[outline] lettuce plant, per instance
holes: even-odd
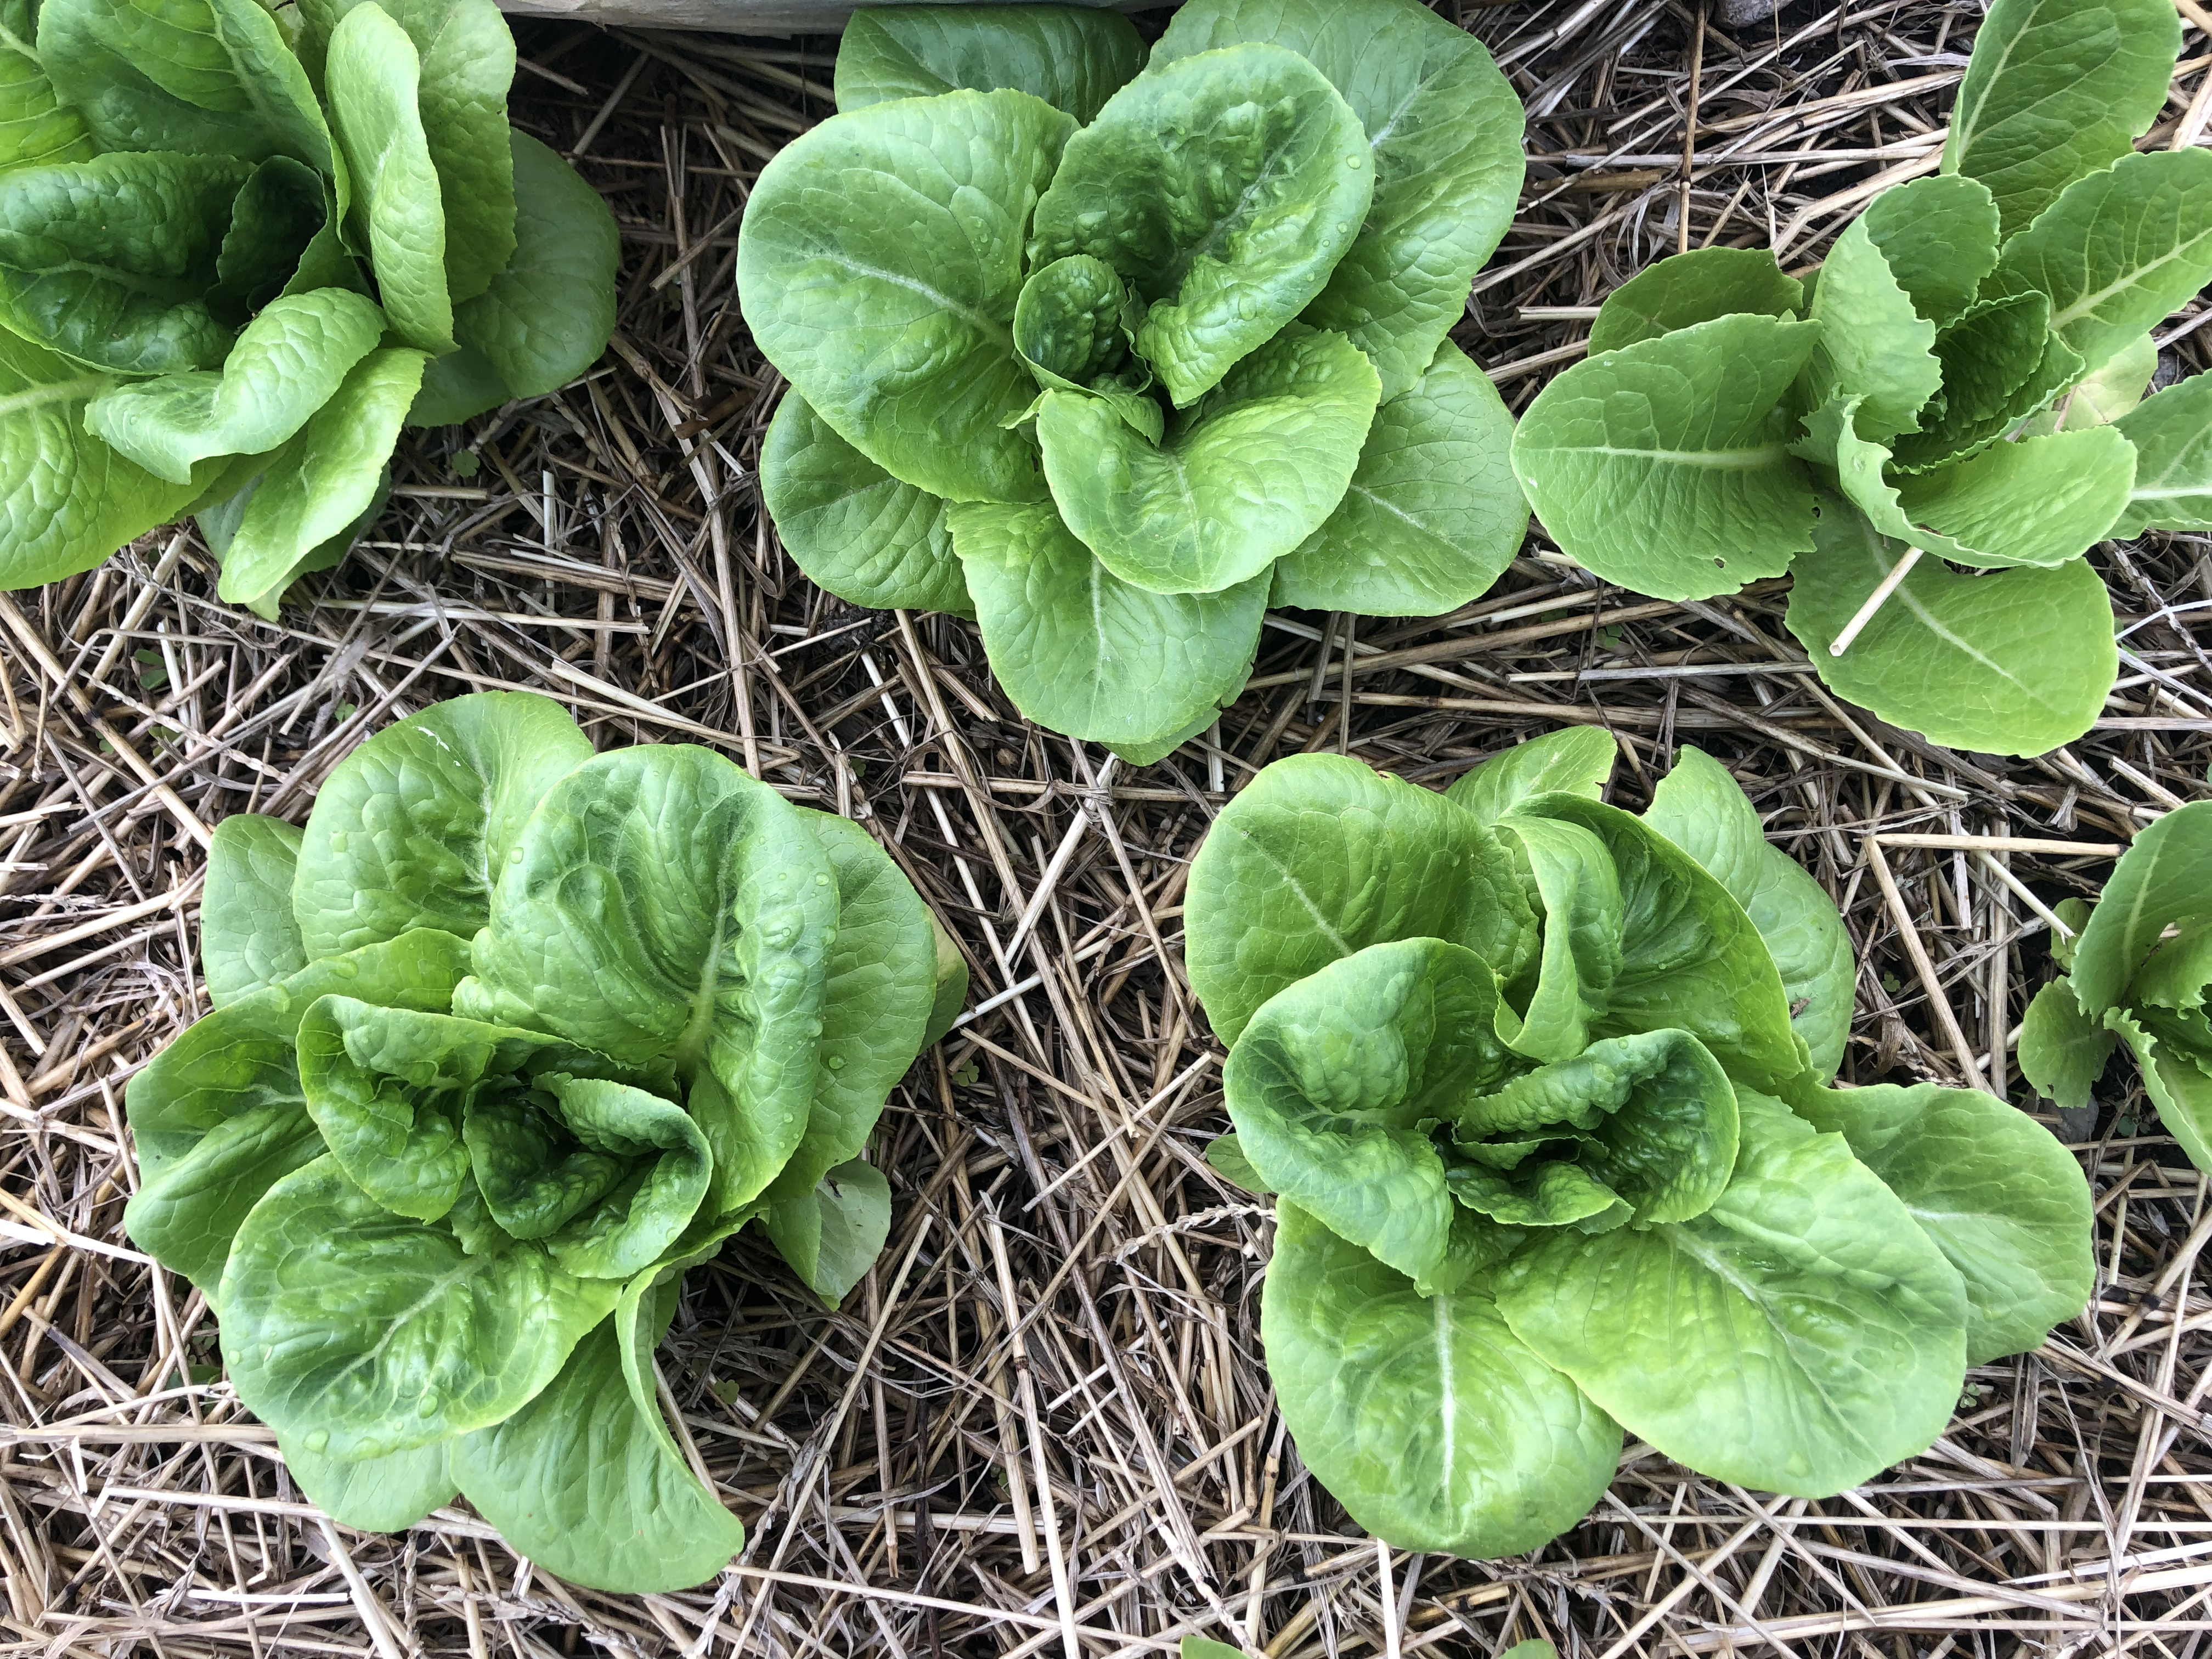
[[[2052,953],[2066,973],[2038,992],[2025,1017],[2018,1048],[2022,1072],[2039,1091],[2064,1109],[2083,1109],[2115,1048],[2124,1043],[2136,1060],[2161,1123],[2198,1169],[2212,1172],[2212,1030],[2204,1009],[2212,988],[2212,802],[2183,805],[2148,826],[2124,853],[2094,908],[2075,899],[2062,902],[2057,914],[2077,932],[2070,942],[2053,933]]]
[[[761,489],[787,549],[811,579],[852,603],[973,615],[999,678],[1024,714],[1044,726],[1150,760],[1211,722],[1247,680],[1268,603],[1375,615],[1432,615],[1481,592],[1512,558],[1528,520],[1506,455],[1512,419],[1487,380],[1445,337],[1510,217],[1522,173],[1521,106],[1482,46],[1413,0],[1190,0],[1149,54],[1119,14],[1070,6],[891,6],[854,16],[835,71],[839,113],[791,143],[764,169],[744,213],[737,265],[743,313],[764,355],[792,383],[763,445]]]
[[[687,1587],[720,1571],[744,1531],[694,1474],[661,1415],[653,1353],[673,1315],[680,1273],[756,1219],[799,1277],[833,1307],[879,1253],[890,1223],[889,1185],[862,1153],[890,1087],[958,1008],[966,976],[914,889],[869,836],[846,820],[799,808],[708,750],[650,745],[598,755],[562,709],[530,694],[486,693],[439,704],[362,743],[325,783],[304,830],[244,814],[217,827],[203,905],[203,962],[213,1006],[131,1081],[126,1097],[143,1180],[125,1216],[132,1238],[206,1294],[238,1396],[273,1429],[298,1484],[337,1519],[373,1530],[402,1529],[462,1492],[518,1550],[575,1582],[627,1592]]]
[[[617,233],[605,204],[562,160],[506,120],[515,46],[493,0],[308,0],[274,11],[252,0],[0,0],[0,586],[33,586],[89,568],[149,527],[194,512],[221,562],[220,595],[270,617],[294,579],[337,562],[381,505],[402,425],[445,424],[563,385],[597,359],[611,331]]]
[[[1801,285],[1763,252],[1711,248],[1662,260],[1614,292],[1591,327],[1589,358],[1559,375],[1528,408],[1514,441],[1514,463],[1542,523],[1563,549],[1606,580],[1667,599],[1702,599],[1791,571],[1789,624],[1830,686],[1889,721],[1962,749],[2037,754],[2081,735],[2101,711],[2117,667],[2111,602],[2084,552],[2106,536],[2212,528],[2212,383],[2194,378],[2142,400],[2158,360],[2149,331],[2212,278],[2212,152],[2132,150],[2161,109],[2181,39],[2169,0],[1994,0],[1976,40],[1937,173],[1885,190],[1838,239],[1814,278]]]
[[[2089,1191],[2066,1150],[2028,1116],[1989,1095],[1929,1085],[1831,1088],[1851,1019],[1855,964],[1836,907],[1808,874],[1766,842],[1753,808],[1720,764],[1687,748],[1641,818],[1599,802],[1613,751],[1607,733],[1578,727],[1506,751],[1437,795],[1340,757],[1300,756],[1270,765],[1220,813],[1193,864],[1187,909],[1188,978],[1229,1051],[1223,1081],[1234,1130],[1208,1152],[1224,1175],[1276,1200],[1261,1323],[1279,1405],[1307,1465],[1364,1528],[1400,1547],[1486,1558],[1530,1550],[1574,1524],[1609,1482],[1627,1431],[1715,1479],[1807,1497],[1831,1496],[1928,1447],[1946,1425],[1969,1366],[2028,1348],[2083,1306],[2092,1285]]]

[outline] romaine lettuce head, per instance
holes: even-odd
[[[1509,219],[1522,174],[1521,106],[1480,44],[1414,0],[1191,0],[1148,56],[1128,21],[1109,10],[1049,5],[884,6],[856,15],[838,56],[838,114],[783,148],[748,199],[737,263],[743,313],[763,351],[791,383],[762,454],[763,495],[788,552],[813,580],[857,605],[935,607],[971,615],[1015,704],[1039,723],[1149,760],[1207,724],[1247,679],[1266,601],[1382,616],[1436,614],[1479,594],[1511,560],[1528,519],[1505,454],[1513,420],[1489,381],[1445,337]]]
[[[336,563],[384,503],[389,461],[403,423],[445,423],[562,386],[596,360],[611,331],[617,233],[604,204],[562,159],[508,125],[505,106],[516,52],[492,0],[310,0],[280,14],[252,0],[50,0],[9,15],[17,51],[0,100],[0,489],[7,502],[0,586],[31,586],[88,568],[157,523],[194,512],[222,566],[221,595],[269,616],[299,575]]]
[[[2212,493],[2206,390],[2194,380],[2142,400],[2158,364],[2150,331],[2212,278],[2212,154],[2133,149],[2161,108],[2181,40],[2177,17],[2163,0],[2100,0],[2094,6],[1995,0],[1978,34],[1938,172],[1875,195],[1810,273],[1785,274],[1765,252],[1711,247],[1662,260],[1614,290],[1591,327],[1589,358],[1559,375],[1530,405],[1513,440],[1513,464],[1539,518],[1561,548],[1607,580],[1666,598],[1703,599],[1788,572],[1795,577],[1787,623],[1830,686],[1888,720],[1960,748],[2032,756],[2079,737],[2101,713],[2117,669],[2110,602],[2083,554],[2107,536],[2203,529]]]
[[[1614,750],[1604,732],[1576,727],[1487,760],[1440,796],[1337,757],[1297,757],[1267,768],[1219,814],[1193,864],[1186,912],[1190,981],[1230,1049],[1223,1084],[1233,1129],[1208,1155],[1227,1179],[1277,1197],[1277,1241],[1261,1302],[1269,1370],[1302,1457],[1361,1524],[1400,1547],[1491,1557],[1532,1549],[1574,1524],[1610,1480],[1626,1431],[1716,1479],[1808,1497],[1832,1496],[1925,1449],[1944,1428],[1968,1366],[2032,1346],[2085,1304],[2092,1283],[2089,1192],[2067,1152],[2033,1120],[1987,1094],[1929,1086],[1829,1088],[1848,1034],[1856,967],[1835,904],[1767,840],[1753,805],[1722,765],[1687,747],[1641,818],[1600,801]]]
[[[143,1178],[125,1215],[132,1238],[207,1294],[239,1396],[276,1431],[293,1473],[314,1500],[349,1524],[400,1530],[461,1492],[521,1551],[578,1583],[629,1592],[684,1588],[716,1572],[742,1542],[742,1528],[692,1473],[661,1418],[651,1353],[673,1313],[680,1272],[756,1218],[800,1277],[833,1308],[881,1250],[890,1220],[889,1186],[862,1155],[888,1092],[963,995],[965,973],[911,886],[872,838],[848,821],[797,808],[715,753],[659,745],[599,755],[558,706],[530,694],[488,693],[438,704],[360,744],[325,783],[304,830],[244,814],[217,827],[203,908],[203,954],[213,1008],[132,1079],[125,1097]]]

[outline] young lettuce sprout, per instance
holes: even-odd
[[[2198,1169],[2212,1172],[2212,1030],[2204,1011],[2212,987],[2212,803],[2197,802],[2178,808],[2144,830],[2121,856],[2094,908],[2075,899],[2062,902],[2057,915],[2077,932],[2071,939],[2052,933],[2053,955],[2066,973],[2038,992],[2024,1021],[2018,1048],[2022,1072],[2038,1090],[2063,1109],[2081,1109],[2116,1046],[2127,1046],[2165,1127]]]
[[[756,1219],[797,1274],[832,1308],[866,1272],[889,1229],[890,1187],[862,1154],[890,1089],[958,1010],[966,975],[914,889],[869,836],[847,820],[799,808],[711,750],[670,744],[595,754],[559,706],[530,694],[482,693],[434,706],[363,742],[325,783],[304,830],[247,814],[217,827],[203,909],[203,956],[213,1009],[131,1079],[125,1097],[143,1180],[125,1214],[133,1240],[206,1294],[239,1397],[275,1431],[291,1474],[316,1503],[348,1525],[398,1531],[462,1492],[514,1547],[556,1574],[605,1590],[684,1589],[717,1573],[743,1542],[743,1528],[693,1472],[663,1417],[653,1354],[676,1313],[681,1273]]]
[[[1299,756],[1267,767],[1216,819],[1192,867],[1187,911],[1189,980],[1230,1053],[1223,1083],[1234,1128],[1208,1154],[1225,1177],[1275,1199],[1276,1243],[1262,1292],[1261,1328],[1279,1407],[1305,1463],[1365,1528],[1397,1547],[1486,1558],[1532,1550],[1575,1524],[1610,1481],[1627,1431],[1713,1478],[1810,1498],[1834,1495],[1928,1448],[1949,1420],[1968,1367],[2031,1347],[2084,1305],[2093,1283],[2088,1186],[2065,1149],[2027,1115],[1986,1094],[1929,1085],[1832,1088],[1851,1019],[1855,964],[1837,908],[1809,876],[1765,841],[1756,811],[1723,766],[1687,747],[1640,818],[1599,800],[1615,751],[1604,731],[1575,727],[1505,751],[1437,795],[1340,757]]]

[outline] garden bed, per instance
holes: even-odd
[[[1213,736],[1139,769],[1024,724],[991,681],[969,624],[852,609],[797,574],[758,507],[751,469],[780,386],[739,322],[731,276],[744,191],[776,147],[828,112],[834,40],[661,34],[526,21],[514,115],[606,193],[625,238],[620,330],[599,371],[557,395],[403,445],[393,504],[358,553],[265,624],[215,600],[213,561],[191,533],[155,535],[91,575],[0,603],[0,1553],[6,1650],[77,1655],[1145,1654],[1244,1621],[1273,1656],[1490,1652],[1541,1635],[1568,1654],[2195,1652],[2212,1623],[2212,1354],[2196,1260],[2212,1228],[2204,1188],[2120,1067],[2063,1133],[2098,1194],[2099,1297],[2035,1354],[1978,1369],[1944,1438],[1863,1491],[1816,1504],[1729,1489],[1636,1444],[1586,1523],[1534,1556],[1490,1564],[1383,1553],[1305,1476],[1273,1409],[1256,1334],[1267,1217],[1200,1158],[1221,1121],[1218,1048],[1178,976],[1184,860],[1228,792],[1281,754],[1338,749],[1436,787],[1520,738],[1574,720],[1617,734],[1616,798],[1635,807],[1682,743],[1718,757],[1843,908],[1861,963],[1848,1079],[1978,1083],[2039,1111],[2009,1051],[2023,1007],[2050,972],[2042,907],[2095,890],[2130,833],[2206,787],[2212,749],[2212,546],[2158,534],[2094,555],[2121,616],[2122,686],[2087,738],[2033,762],[1948,752],[1831,701],[1781,623],[1779,584],[1681,605],[1601,587],[1534,537],[1497,589],[1450,617],[1409,623],[1285,612],[1270,620],[1253,684]],[[609,1597],[538,1576],[459,1510],[389,1540],[319,1521],[214,1370],[211,1321],[188,1287],[150,1272],[123,1235],[122,1084],[204,1001],[193,920],[208,826],[241,810],[301,817],[320,779],[359,737],[444,696],[505,686],[565,702],[599,743],[707,743],[807,804],[857,816],[888,842],[969,957],[972,1014],[895,1092],[874,1151],[896,1195],[891,1242],[865,1287],[826,1316],[768,1249],[745,1237],[693,1274],[661,1365],[703,1463],[751,1534],[735,1568],[695,1593]],[[1804,0],[1738,25],[1678,5],[1439,3],[1491,45],[1531,112],[1523,209],[1455,334],[1518,408],[1578,349],[1590,306],[1654,257],[1711,243],[1777,246],[1799,269],[1877,186],[1933,167],[1978,7]],[[2157,146],[2202,138],[2212,19],[2184,3],[2192,28]],[[2168,367],[2206,367],[2203,301],[2166,327]]]

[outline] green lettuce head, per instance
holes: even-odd
[[[854,16],[836,62],[837,115],[787,145],[761,174],[742,224],[737,274],[746,323],[790,386],[762,451],[762,491],[787,550],[813,580],[857,605],[945,610],[976,617],[994,669],[1022,712],[1044,726],[1150,760],[1210,722],[1246,681],[1268,603],[1373,615],[1434,615],[1480,593],[1511,560],[1528,517],[1505,455],[1513,421],[1487,379],[1445,337],[1510,217],[1522,174],[1521,106],[1481,45],[1414,0],[1191,0],[1148,55],[1127,21],[1110,10],[1045,5],[883,7]]]
[[[2084,555],[2104,538],[2212,529],[2212,380],[2194,376],[2145,398],[2159,362],[2151,331],[2212,278],[2212,152],[2133,150],[2163,107],[2182,35],[2169,0],[1994,0],[1976,38],[1937,173],[1884,190],[1837,239],[1816,273],[1802,283],[1765,252],[1711,247],[1661,261],[1609,295],[1591,328],[1589,359],[1561,374],[1529,406],[1513,440],[1513,463],[1540,520],[1561,548],[1607,580],[1664,598],[1697,600],[1790,572],[1789,624],[1829,686],[1887,720],[1960,749],[2034,756],[2081,736],[2103,712],[2118,665],[2110,599]]]
[[[400,428],[458,422],[508,400],[551,392],[589,367],[611,337],[619,238],[605,203],[564,161],[506,118],[515,46],[493,0],[316,0],[276,10],[247,0],[4,0],[10,68],[0,88],[0,587],[34,586],[88,568],[153,526],[193,513],[222,566],[220,595],[269,617],[297,577],[335,564],[382,507]]]
[[[1611,1480],[1626,1430],[1698,1472],[1754,1488],[1826,1498],[1926,1449],[1945,1427],[1969,1366],[2031,1347],[2085,1304],[2092,1283],[2089,1190],[2065,1149],[2029,1117],[1987,1094],[1931,1086],[1829,1088],[1847,1039],[1856,967],[1839,915],[1814,879],[1767,842],[1753,806],[1721,765],[1686,747],[1641,818],[1600,802],[1614,750],[1607,732],[1577,727],[1509,750],[1437,795],[1340,757],[1297,757],[1268,767],[1220,813],[1193,863],[1187,912],[1189,981],[1230,1049],[1223,1084],[1234,1127],[1208,1153],[1223,1175],[1275,1199],[1276,1244],[1263,1289],[1261,1328],[1278,1401],[1305,1462],[1365,1528],[1399,1547],[1488,1558],[1532,1550],[1575,1524]]]
[[[315,1502],[349,1525],[400,1530],[461,1492],[517,1548],[565,1577],[611,1591],[671,1590],[711,1577],[742,1544],[743,1529],[693,1473],[660,1414],[653,1352],[674,1315],[681,1272],[756,1219],[799,1275],[833,1308],[880,1252],[890,1219],[888,1182],[861,1155],[890,1088],[960,1005],[965,975],[910,884],[870,836],[846,820],[799,808],[710,750],[654,745],[599,755],[562,709],[536,696],[492,692],[440,704],[365,741],[330,776],[303,831],[267,817],[234,816],[216,830],[203,908],[203,960],[213,1009],[133,1078],[125,1097],[143,1180],[125,1217],[134,1241],[206,1292],[239,1397],[275,1430],[292,1473]]]
[[[2083,1109],[2113,1049],[2124,1043],[2136,1060],[2162,1125],[2199,1170],[2212,1171],[2212,1028],[2204,1011],[2212,990],[2212,802],[2185,805],[2147,827],[2122,855],[2094,908],[2073,899],[2061,902],[2057,915],[2076,931],[2071,940],[2053,935],[2053,953],[2066,973],[2040,990],[2027,1010],[2018,1047],[2022,1072],[2040,1092],[2064,1109]]]

